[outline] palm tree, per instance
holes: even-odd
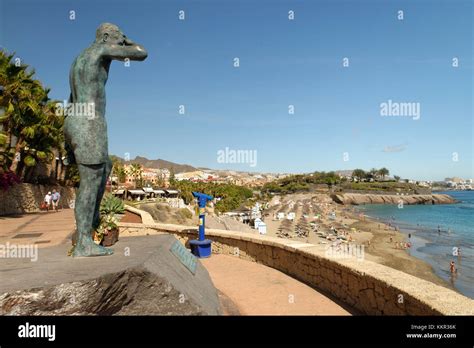
[[[356,178],[355,179],[360,181],[361,179],[365,178],[367,174],[366,173],[364,170],[360,169],[355,169],[352,173],[352,178]]]
[[[386,168],[384,167],[382,168],[377,171],[379,176],[383,177],[382,178],[382,179],[386,179],[384,178],[389,175],[389,170]]]
[[[372,168],[368,173],[369,177],[375,180],[378,178],[378,170],[376,168]]]
[[[118,179],[118,183],[124,183],[126,179],[126,171],[122,164],[115,169],[115,175],[116,175]]]
[[[0,140],[0,162],[3,169],[21,174],[24,167],[34,167],[38,161],[51,160],[54,148],[62,152],[63,136],[61,130],[64,118],[55,115],[55,102],[48,98],[49,89],[45,89],[40,81],[33,79],[34,70],[28,71],[28,65],[16,66],[12,61],[14,57],[0,50],[0,84],[3,88],[0,98],[0,106],[4,111],[0,118],[0,122],[2,126]]]
[[[0,105],[0,164],[4,164],[5,163],[7,158],[6,145],[8,141],[8,135],[4,130],[4,122],[5,124],[8,118],[8,115],[5,115],[5,105],[1,104]],[[0,93],[0,103],[3,102],[2,93],[3,95],[3,87]]]
[[[141,165],[137,163],[134,163],[130,165],[128,172],[128,174],[134,178],[135,189],[136,187],[137,189],[137,181],[139,180],[141,185],[142,179],[143,170],[141,166]]]
[[[161,172],[158,175],[157,181],[156,185],[161,188],[165,186],[165,182],[166,182],[165,178],[165,174]]]
[[[121,159],[115,156],[110,156],[112,163],[112,175],[113,175],[117,176],[118,182],[118,183],[122,183],[125,182],[127,173],[124,167]]]
[[[169,183],[170,187],[174,187],[176,184],[176,182],[174,170],[173,168],[170,168],[170,172]]]
[[[21,149],[23,161],[20,162],[22,169],[25,165],[27,169],[25,173],[25,181],[28,181],[33,168],[38,162],[46,161],[50,163],[56,155],[60,156],[63,151],[64,137],[62,129],[64,118],[55,114],[55,102],[48,100],[47,95],[50,91],[46,89],[42,100],[38,103],[39,107],[37,111],[35,123],[28,126],[29,132],[26,137],[26,146]],[[21,169],[16,171],[21,175]]]
[[[1,122],[2,126],[1,144],[2,166],[4,170],[8,169],[13,159],[14,151],[12,151],[13,134],[12,129],[14,129],[19,117],[18,108],[15,109],[15,103],[26,98],[28,91],[25,87],[26,83],[22,83],[25,79],[24,68],[13,65],[13,55],[8,55],[2,51],[0,51],[0,86],[2,86],[2,92],[0,96],[0,106],[2,110]]]

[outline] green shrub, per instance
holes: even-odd
[[[125,209],[123,201],[119,198],[118,198],[111,194],[106,194],[102,200],[100,207],[100,212],[107,215],[110,214],[120,214],[124,213]]]

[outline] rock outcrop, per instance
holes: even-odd
[[[332,194],[331,197],[336,203],[347,205],[376,204],[398,204],[402,203],[407,205],[422,204],[428,205],[435,204],[451,204],[456,203],[456,200],[450,196],[446,194],[409,195],[383,194],[370,194],[348,193],[339,193],[337,194]]]
[[[94,280],[61,284],[46,288],[39,288],[21,291],[0,295],[0,315],[149,315],[206,315],[204,311],[193,302],[186,298],[169,283],[155,274],[142,267],[140,267],[102,276]]]
[[[8,277],[7,282],[0,282],[0,315],[216,315],[223,314],[218,294],[205,267],[186,250],[175,248],[176,243],[182,245],[174,236],[167,234],[161,235],[123,238],[113,246],[115,253],[109,256],[84,258],[72,258],[67,256],[67,251],[70,246],[65,244],[40,249],[36,263],[24,258],[6,258],[0,264],[0,273]]]

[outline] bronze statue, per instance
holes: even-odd
[[[111,163],[108,152],[107,127],[105,117],[106,98],[105,88],[112,60],[133,60],[142,61],[147,58],[147,53],[143,46],[135,43],[126,37],[116,25],[108,23],[102,23],[96,31],[96,38],[92,45],[81,52],[72,65],[69,76],[71,92],[69,103],[73,111],[66,114],[64,130],[69,161],[77,163],[80,177],[80,185],[76,196],[75,207],[75,215],[77,230],[73,256],[96,256],[113,254],[112,250],[95,244],[92,238],[92,232],[100,225],[100,218],[99,207],[111,169]],[[81,113],[77,110],[88,110],[93,112]]]

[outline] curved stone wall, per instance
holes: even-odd
[[[474,315],[474,301],[454,291],[380,264],[355,258],[340,259],[327,256],[321,246],[284,239],[224,230],[206,229],[206,236],[213,241],[212,247],[213,253],[225,254],[260,263],[279,270],[325,293],[365,314],[379,315]],[[187,246],[190,239],[195,239],[197,234],[196,227],[152,223],[146,224],[133,224],[121,223],[121,236],[130,236],[139,231],[149,233],[172,233]]]

